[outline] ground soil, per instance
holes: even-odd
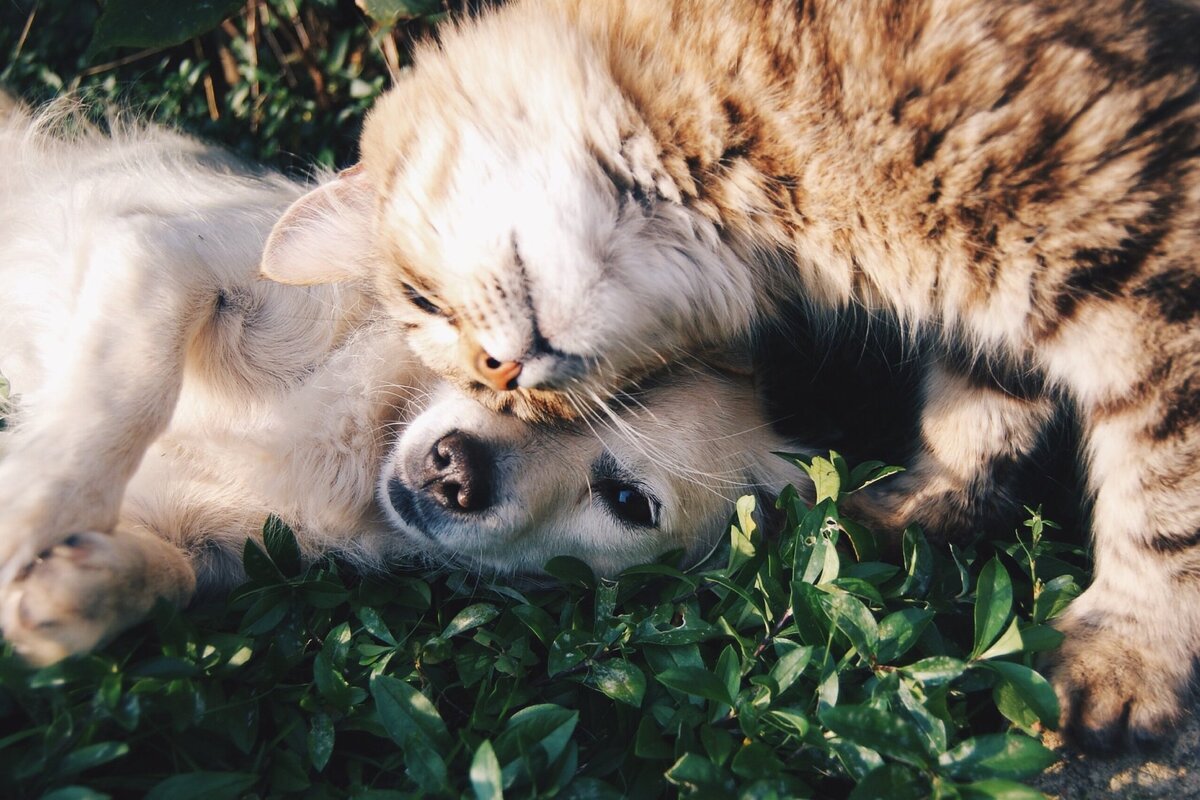
[[[1052,767],[1033,784],[1056,800],[1184,800],[1200,797],[1200,700],[1193,705],[1192,712],[1167,739],[1159,750],[1105,758],[1084,755],[1065,747],[1055,734],[1047,734],[1044,742],[1063,754],[1063,761]]]

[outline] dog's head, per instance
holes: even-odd
[[[394,445],[379,479],[379,499],[392,523],[407,541],[404,549],[426,554],[428,558],[501,573],[536,573],[553,556],[570,555],[587,562],[598,574],[609,575],[677,548],[693,558],[706,552],[726,530],[735,498],[747,493],[774,494],[788,483],[802,482],[802,472],[770,451],[795,448],[771,432],[747,381],[700,369],[679,369],[655,379],[654,385],[626,398],[624,406],[553,426],[533,424],[487,409],[448,386],[434,395],[428,408],[410,423]]]

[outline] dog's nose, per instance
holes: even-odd
[[[422,474],[422,489],[437,503],[448,510],[460,512],[479,512],[487,509],[492,504],[492,463],[490,451],[483,442],[456,429],[437,440],[425,458]]]

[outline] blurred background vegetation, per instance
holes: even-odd
[[[354,161],[356,142],[364,113],[407,64],[413,43],[432,34],[435,26],[449,15],[473,13],[481,3],[470,0],[329,0],[193,0],[186,2],[127,0],[4,0],[0,7],[0,85],[36,104],[66,92],[76,92],[102,106],[112,103],[222,143],[248,158],[300,173],[313,163],[340,168]]]

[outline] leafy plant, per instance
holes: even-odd
[[[875,536],[840,513],[839,500],[889,471],[878,464],[850,470],[837,454],[804,462],[824,497],[811,509],[789,490],[778,503],[787,520],[783,536],[763,536],[752,497],[741,498],[726,545],[695,569],[682,570],[672,557],[627,570],[616,580],[597,579],[582,562],[562,557],[548,563],[554,586],[513,586],[458,572],[430,575],[410,572],[358,581],[329,560],[303,567],[292,534],[274,519],[264,528],[264,548],[248,541],[243,559],[249,580],[222,605],[187,615],[160,608],[152,625],[124,637],[100,653],[31,672],[6,653],[0,663],[0,769],[18,796],[281,797],[656,797],[673,794],[696,797],[1017,798],[1041,796],[1020,783],[1054,760],[1035,735],[1058,718],[1054,692],[1030,664],[1036,653],[1055,646],[1059,636],[1046,623],[1073,589],[1044,577],[1044,564],[1077,554],[1042,538],[1050,523],[1031,511],[1028,537],[1009,549],[933,547],[916,528],[905,532],[900,560],[881,558]]]
[[[36,104],[69,91],[92,101],[99,109],[114,105],[153,120],[182,126],[203,137],[222,142],[246,157],[296,171],[308,171],[314,162],[325,167],[345,166],[353,160],[361,118],[406,62],[412,40],[426,35],[445,11],[437,0],[364,0],[361,10],[352,0],[193,0],[169,4],[154,0],[107,0],[103,3],[68,0],[18,0],[0,5],[0,52],[5,55],[0,84]]]

